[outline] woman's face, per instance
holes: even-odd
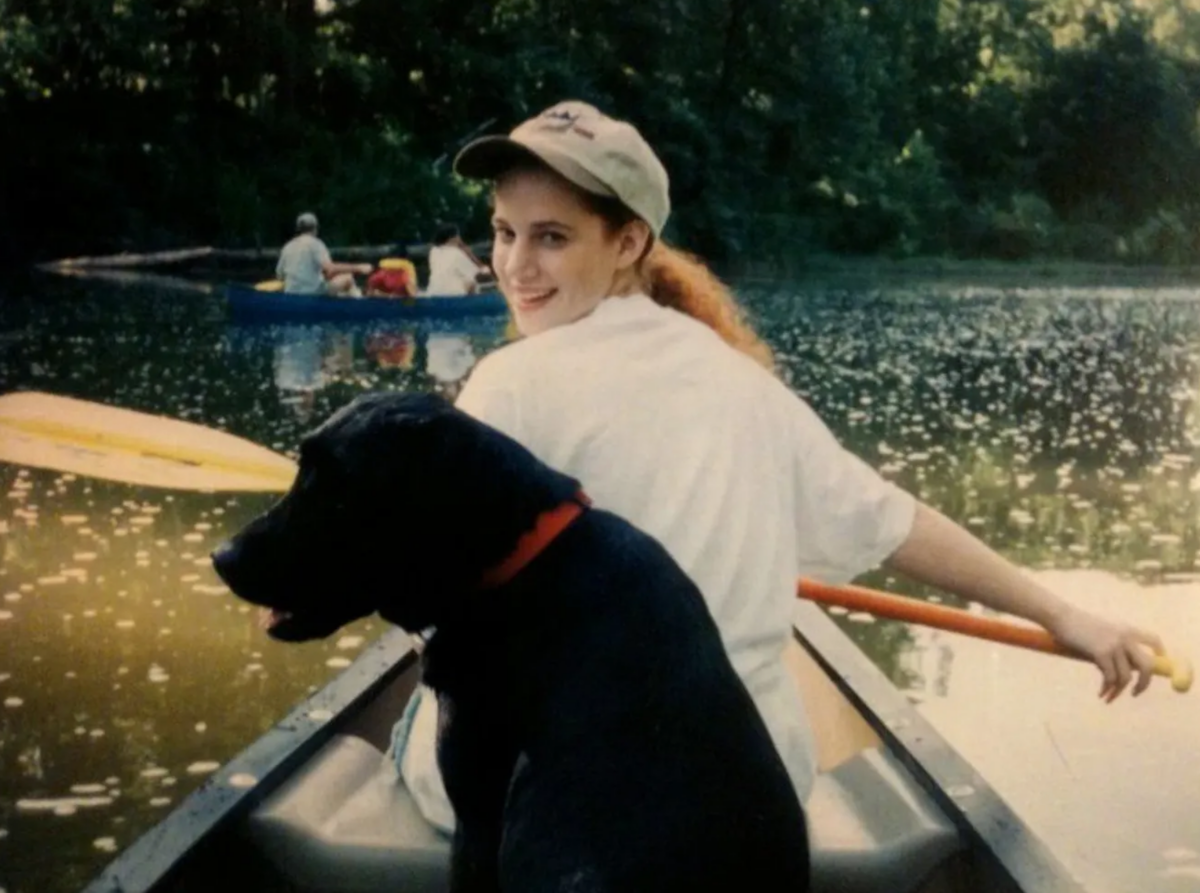
[[[497,181],[494,196],[492,266],[519,331],[527,337],[576,320],[592,312],[601,301],[627,284],[649,233],[639,221],[610,234],[603,219],[591,210],[571,186],[551,171],[517,169]]]

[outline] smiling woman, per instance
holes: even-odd
[[[746,323],[732,294],[702,265],[660,242],[670,209],[668,173],[637,129],[579,101],[560,102],[503,136],[486,137],[466,146],[454,163],[458,174],[494,181],[494,271],[523,339],[481,360],[462,392],[458,406],[516,439],[547,464],[585,482],[597,505],[621,515],[658,539],[701,588],[735,666],[764,718],[801,799],[808,799],[813,780],[813,743],[803,706],[781,659],[790,631],[792,581],[800,575],[840,584],[882,563],[914,579],[1044,625],[1064,645],[1096,662],[1104,676],[1101,693],[1111,701],[1137,677],[1136,693],[1150,683],[1156,637],[1074,608],[1031,580],[961,527],[887,481],[840,445],[814,412],[775,376],[770,352]],[[400,771],[425,817],[447,828],[455,824],[434,759],[435,700],[419,689],[408,721],[400,723],[396,749]]]

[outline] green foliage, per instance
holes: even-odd
[[[1076,23],[1078,39],[1049,59],[1026,110],[1031,153],[1036,160],[1036,179],[1041,190],[1062,215],[1075,218],[1080,207],[1101,198],[1119,209],[1121,225],[1131,225],[1186,190],[1195,191],[1200,170],[1196,138],[1197,72],[1163,54],[1153,40],[1147,18],[1124,3],[1110,3],[1087,8]]]
[[[1158,210],[1145,222],[1132,231],[1129,238],[1129,252],[1133,259],[1146,262],[1172,264],[1184,263],[1196,253],[1196,238],[1194,230],[1188,226],[1180,215],[1170,210]]]
[[[435,220],[451,218],[482,236],[487,207],[478,187],[449,175],[453,154],[476,133],[501,131],[560,98],[581,98],[639,123],[673,176],[671,238],[715,260],[766,259],[824,252],[1075,258],[1180,263],[1198,259],[1193,233],[1200,222],[1200,14],[1176,0],[672,0],[569,2],[565,0],[344,0],[317,8],[311,0],[103,0],[0,0],[0,127],[5,135],[5,164],[0,166],[0,227],[17,235],[3,248],[19,258],[196,243],[278,245],[301,207],[318,210],[331,241],[376,243],[426,236]]]

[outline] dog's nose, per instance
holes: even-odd
[[[222,543],[213,550],[210,556],[214,569],[217,573],[227,584],[231,584],[230,578],[239,551],[237,545],[230,539]]]

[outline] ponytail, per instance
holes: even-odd
[[[648,287],[649,296],[658,304],[681,312],[708,326],[733,348],[747,355],[769,370],[774,372],[774,359],[771,349],[757,334],[747,321],[741,308],[727,286],[696,257],[657,241],[642,263],[642,273]]]

